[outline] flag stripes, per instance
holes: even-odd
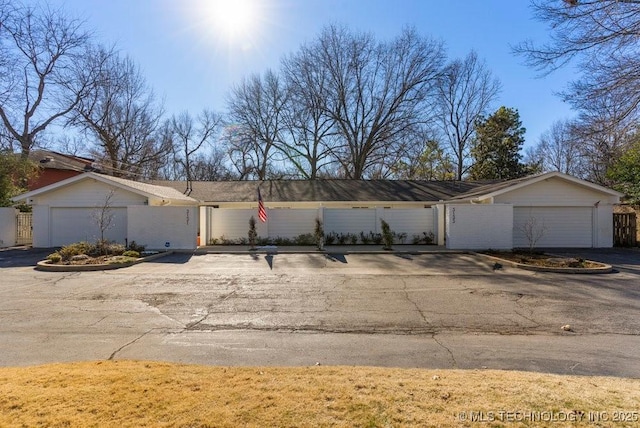
[[[267,221],[267,214],[259,188],[258,189],[258,216],[261,221],[263,223]]]

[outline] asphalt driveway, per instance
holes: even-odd
[[[616,273],[601,275],[566,275],[528,272],[506,267],[494,271],[492,262],[469,254],[288,254],[202,255],[176,254],[121,270],[100,272],[51,273],[34,271],[29,257],[39,259],[43,254],[0,252],[0,365],[23,365],[62,361],[109,359],[147,359],[222,365],[301,365],[326,364],[445,368],[487,368],[640,377],[640,280],[637,251],[607,252],[611,260],[616,260]],[[560,329],[570,324],[570,332]]]

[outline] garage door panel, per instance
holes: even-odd
[[[587,248],[593,246],[593,228],[592,207],[514,207],[514,247],[529,247],[529,240],[524,230],[528,222],[535,221],[534,233],[543,229],[542,235],[535,245],[537,247],[580,247]]]
[[[100,238],[100,231],[96,219],[96,209],[92,208],[51,208],[51,246],[63,246],[76,242],[85,241],[94,242]],[[110,215],[114,215],[110,225],[105,232],[105,239],[121,243],[125,242],[127,227],[127,211],[125,207],[111,209]]]

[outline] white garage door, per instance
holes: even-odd
[[[50,217],[51,245],[55,247],[66,245],[76,242],[85,241],[94,242],[100,238],[100,229],[95,218],[96,216],[96,209],[92,208],[51,208]],[[105,232],[105,239],[121,243],[125,242],[127,230],[127,210],[124,206],[120,208],[111,208],[111,213],[113,218],[109,226]]]
[[[530,238],[526,235],[530,235],[534,240],[536,236],[541,235],[535,246],[540,247],[574,247],[589,248],[593,246],[593,220],[592,207],[514,207],[514,247],[529,247]]]

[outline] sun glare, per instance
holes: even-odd
[[[215,33],[230,40],[230,41],[244,38],[254,36],[258,22],[258,7],[257,0],[208,0],[208,6],[211,24]]]

